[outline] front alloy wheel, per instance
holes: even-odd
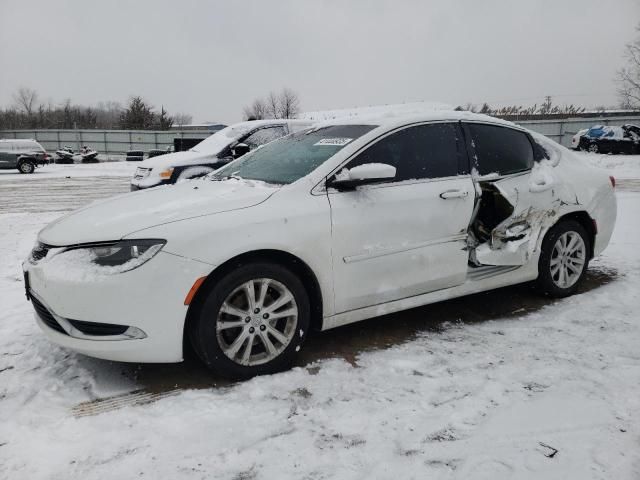
[[[303,343],[310,324],[310,309],[309,298],[304,285],[296,274],[283,266],[266,262],[241,265],[220,278],[212,281],[205,296],[199,300],[190,317],[188,331],[193,348],[206,365],[220,375],[231,378],[247,378],[257,375],[273,373],[290,367]]]
[[[599,152],[599,148],[597,144],[595,143],[591,143],[588,148],[588,151],[592,153],[597,153]]]
[[[288,346],[296,332],[298,309],[294,296],[286,286],[273,279],[261,278],[244,282],[228,295],[219,311],[216,324],[217,340],[222,350],[227,357],[240,365],[251,366],[263,364],[275,359]]]

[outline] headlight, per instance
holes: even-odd
[[[173,172],[174,169],[173,168],[169,168],[164,170],[159,173],[160,178],[167,179],[171,178],[171,176]]]
[[[139,267],[155,256],[165,244],[166,240],[154,239],[143,240],[129,240],[79,245],[59,248],[57,252],[51,251],[47,258],[53,267],[69,272],[76,270],[93,270],[97,273],[111,274],[129,271]]]
[[[94,263],[103,266],[121,266],[130,263],[128,270],[136,268],[149,260],[159,252],[166,242],[163,240],[127,240],[111,244],[102,244],[89,247],[84,247],[95,256]]]

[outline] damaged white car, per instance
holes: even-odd
[[[292,365],[308,333],[459,296],[533,280],[544,294],[561,297],[575,292],[592,258],[607,247],[617,215],[613,178],[586,165],[565,148],[509,123],[484,116],[458,112],[436,112],[417,117],[348,122],[337,120],[280,139],[250,153],[202,179],[167,188],[138,192],[99,202],[60,219],[43,229],[29,259],[24,264],[27,293],[35,308],[38,323],[53,342],[85,354],[106,359],[141,362],[178,362],[189,344],[209,367],[224,376],[245,377],[277,371]]]

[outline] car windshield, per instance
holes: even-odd
[[[246,155],[222,168],[210,176],[213,181],[231,177],[239,177],[245,179],[262,181],[277,184],[289,184],[307,175],[351,142],[375,128],[375,125],[339,125],[307,130],[296,133],[270,143]]]
[[[219,153],[231,143],[257,127],[256,125],[246,124],[225,127],[196,145],[189,150],[199,153],[214,154]]]

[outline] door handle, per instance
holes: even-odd
[[[447,190],[439,194],[440,198],[444,199],[457,198],[463,198],[468,196],[468,191],[464,190],[454,189],[450,189],[452,190]]]

